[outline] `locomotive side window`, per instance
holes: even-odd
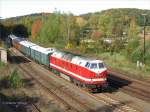
[[[90,64],[88,61],[85,66],[85,67],[89,68]]]
[[[104,64],[102,63],[98,63],[99,68],[104,68]]]

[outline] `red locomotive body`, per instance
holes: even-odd
[[[92,88],[103,87],[101,86],[106,85],[107,81],[107,70],[102,61],[98,60],[94,60],[88,59],[68,53],[57,51],[50,56],[50,66],[51,68],[56,70],[62,73],[63,73],[63,78],[65,74],[66,75],[65,78],[72,81],[76,80],[76,83]]]

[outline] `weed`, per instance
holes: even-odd
[[[17,71],[17,69],[14,69],[9,78],[10,86],[10,87],[14,88],[18,88],[22,86],[23,84],[22,80],[19,75]]]
[[[0,61],[0,68],[2,68],[6,66],[6,64]]]

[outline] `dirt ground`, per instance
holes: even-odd
[[[40,110],[44,112],[63,112],[63,107],[51,97],[47,96],[31,79],[27,79],[23,78],[23,87],[15,89],[13,89],[9,87],[5,87],[6,83],[1,80],[0,82],[0,112],[29,112],[34,111],[31,109],[33,109],[31,105],[33,103],[40,107]],[[1,79],[5,76],[8,76],[12,71],[12,70],[16,68],[15,65],[9,64],[8,65],[2,68],[0,68],[0,77]]]

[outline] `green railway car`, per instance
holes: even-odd
[[[49,66],[50,61],[49,63],[49,56],[56,50],[52,48],[46,48],[39,46],[32,46],[31,49],[31,58],[39,63],[44,65]]]
[[[33,46],[37,46],[37,45],[28,41],[23,41],[21,42],[20,43],[21,47],[20,51],[27,56],[30,57],[31,53],[31,48],[29,48]]]

